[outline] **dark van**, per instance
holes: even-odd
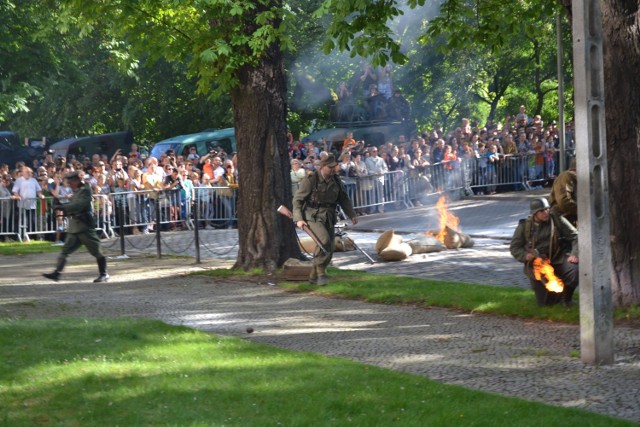
[[[150,156],[160,159],[161,155],[172,149],[176,156],[181,155],[186,158],[189,154],[191,147],[195,147],[198,155],[202,156],[212,151],[218,152],[222,150],[229,155],[237,151],[234,128],[228,128],[224,129],[207,131],[173,137],[156,143],[151,150]]]
[[[4,163],[9,164],[10,168],[14,168],[17,162],[23,162],[28,165],[31,165],[34,159],[43,157],[44,147],[30,146],[28,147],[21,144],[17,133],[10,131],[0,131],[0,163]]]
[[[74,156],[77,159],[84,157],[90,157],[95,154],[106,154],[109,159],[120,149],[124,156],[130,152],[131,146],[134,142],[132,132],[117,132],[111,133],[66,139],[52,144],[49,148],[53,153],[54,158]]]

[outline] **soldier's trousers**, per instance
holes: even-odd
[[[315,269],[317,275],[325,274],[327,268],[331,261],[335,247],[335,233],[334,224],[330,222],[328,224],[321,221],[314,221],[312,220],[307,222],[312,232],[316,235],[323,246],[327,250],[328,254],[326,254],[318,248],[315,249],[313,262]]]
[[[61,252],[60,257],[66,259],[71,254],[77,250],[83,243],[91,255],[98,259],[105,258],[101,250],[101,242],[94,229],[80,233],[71,233],[67,234],[64,245]]]
[[[552,263],[554,270],[554,274],[562,280],[564,284],[563,292],[559,293],[548,291],[543,283],[535,279],[531,272],[530,281],[536,297],[536,301],[538,306],[552,305],[560,303],[567,304],[571,303],[573,294],[579,283],[579,269],[578,264],[570,263],[565,256],[561,262],[557,263]]]

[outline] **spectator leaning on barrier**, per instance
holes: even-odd
[[[17,205],[19,209],[19,213],[22,223],[26,228],[27,232],[31,232],[35,231],[36,223],[36,214],[37,198],[44,198],[41,187],[37,180],[33,177],[33,170],[25,165],[22,169],[22,176],[15,180],[12,190],[13,198],[18,201]]]

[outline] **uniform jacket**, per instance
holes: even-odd
[[[564,257],[570,255],[578,256],[578,233],[576,228],[566,219],[551,212],[549,222],[537,222],[533,220],[531,216],[524,220],[520,221],[513,235],[510,246],[510,252],[515,259],[526,264],[526,256],[528,252],[534,252],[538,256],[542,258],[550,259],[552,263],[558,263],[562,262]]]
[[[92,207],[92,193],[88,184],[83,184],[73,194],[69,202],[65,204],[57,206],[56,209],[62,210],[69,218],[68,233],[75,234],[82,233],[95,228]]]
[[[567,215],[577,215],[577,204],[576,200],[577,190],[577,179],[576,172],[572,170],[568,170],[558,175],[554,181],[551,192],[549,196],[549,201],[551,206],[557,206],[561,213]]]
[[[317,171],[301,180],[300,186],[293,199],[293,220],[296,222],[302,220],[308,221],[312,220],[319,221],[332,225],[336,223],[336,205],[340,205],[348,217],[352,218],[356,217],[356,213],[341,181],[337,176],[333,176],[326,180],[322,179],[321,172]]]

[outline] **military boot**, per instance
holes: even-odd
[[[312,284],[317,284],[318,275],[317,273],[316,266],[312,266],[308,282]]]
[[[58,281],[60,277],[66,263],[66,257],[65,257],[61,255],[58,258],[56,268],[54,272],[50,273],[43,273],[42,275],[46,278],[54,281]]]
[[[326,271],[325,273],[324,269],[318,269],[316,270],[317,274],[317,278],[316,283],[318,286],[324,286],[327,284],[327,280]]]
[[[57,270],[51,273],[43,273],[42,276],[46,278],[57,282],[59,280],[60,276],[60,272],[58,272]]]
[[[108,281],[110,277],[107,272],[107,262],[105,257],[101,257],[103,258],[98,258],[97,261],[99,269],[99,277],[92,282],[97,283],[101,283],[108,282]]]

